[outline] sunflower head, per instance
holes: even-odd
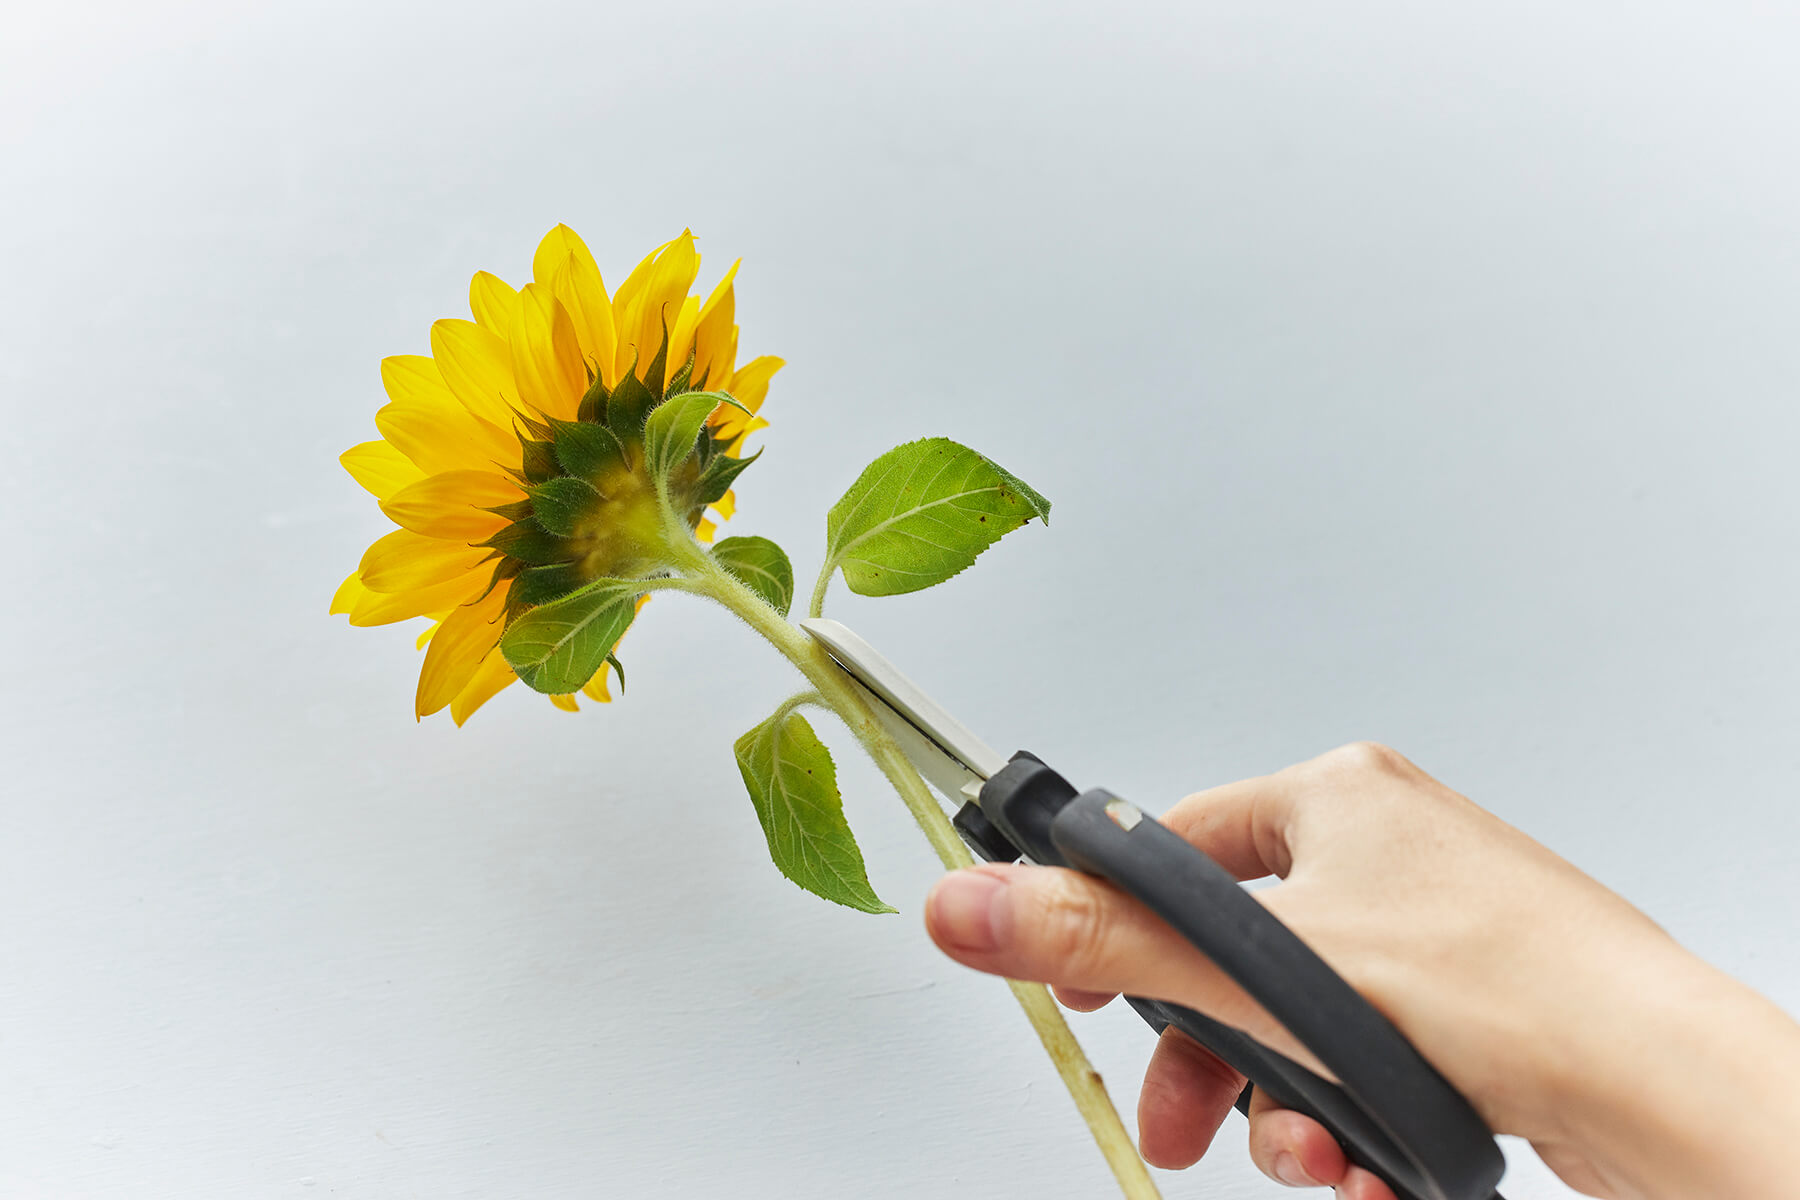
[[[331,603],[359,626],[430,617],[415,708],[420,717],[449,706],[458,724],[517,677],[497,646],[506,626],[531,608],[558,599],[600,578],[643,579],[665,569],[663,498],[703,542],[734,510],[733,480],[755,458],[742,456],[744,439],[767,423],[755,415],[782,360],[763,356],[738,367],[732,267],[703,303],[691,291],[700,261],[689,232],[650,253],[610,296],[587,246],[560,224],[543,239],[533,260],[533,280],[518,291],[484,271],[470,282],[471,320],[441,320],[431,327],[432,356],[397,356],[381,364],[390,402],[375,415],[382,438],[353,447],[341,460],[400,528],[373,544]],[[696,392],[717,400],[684,458],[661,474],[661,496],[646,453],[645,429],[651,414],[678,395],[703,405]],[[610,700],[603,668],[580,689],[594,699]],[[577,708],[573,694],[551,696],[560,708]]]

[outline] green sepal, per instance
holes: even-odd
[[[563,473],[552,442],[526,438],[521,440],[521,468],[513,475],[527,486],[536,485]]]
[[[626,685],[624,668],[621,661],[615,654],[607,656],[606,663],[612,667],[618,680],[620,695],[624,694]]]
[[[552,420],[554,451],[557,461],[568,475],[592,481],[599,478],[605,469],[623,461],[624,450],[615,434],[604,425],[585,421],[569,422]]]
[[[513,522],[530,520],[533,514],[532,505],[530,499],[525,499],[482,509]]]
[[[577,419],[579,422],[605,424],[609,399],[609,393],[601,376],[592,372],[590,367],[590,382],[578,406]],[[552,420],[553,427],[559,423]]]
[[[764,832],[771,857],[782,874],[807,891],[839,904],[868,913],[895,913],[872,889],[861,853],[844,815],[831,755],[801,715],[784,709],[738,738],[734,747],[737,763]]]
[[[515,412],[515,433],[523,442],[528,436],[540,440],[550,440],[552,436],[551,427],[545,423],[523,413]]]
[[[554,601],[579,589],[585,582],[580,575],[577,563],[565,562],[527,568],[521,571],[511,593],[511,598],[521,610]]]
[[[523,563],[516,559],[502,555],[496,562],[487,587],[479,597],[468,603],[475,603],[491,594],[499,585],[519,575],[525,568]]]
[[[647,415],[656,404],[656,397],[633,372],[629,371],[612,390],[607,409],[607,425],[622,445],[641,440]]]
[[[650,415],[644,428],[645,462],[652,479],[664,479],[678,465],[696,452],[707,418],[721,402],[742,408],[735,399],[719,392],[688,392],[659,405]]]
[[[559,476],[529,489],[533,514],[540,525],[551,534],[563,537],[572,536],[584,518],[588,517],[603,501],[598,491],[584,479],[568,476]]]
[[[669,380],[663,391],[665,398],[686,392],[690,389],[693,368],[696,362],[697,347],[690,347],[686,361]]]
[[[568,546],[563,540],[548,532],[528,514],[521,520],[516,520],[480,544],[515,558],[529,565],[540,566],[563,562],[571,556]]]
[[[668,334],[667,313],[665,309],[662,315],[663,333],[660,345],[644,373],[643,382],[652,395],[660,400],[665,394],[664,385],[669,341]]]
[[[754,592],[784,617],[789,613],[794,592],[794,582],[791,564],[781,547],[769,539],[760,537],[733,537],[718,542],[711,551],[714,560]]]
[[[754,455],[742,458],[723,456],[715,458],[703,468],[696,485],[696,500],[702,504],[709,504],[721,499],[732,486],[738,475],[759,458],[763,451],[759,449]]]
[[[509,625],[499,643],[503,655],[521,679],[536,691],[552,694],[568,694],[577,691],[602,667],[632,622],[641,585],[637,581],[601,578],[560,599],[527,610]]]
[[[910,593],[942,582],[961,572],[1000,537],[1035,518],[1046,520],[1051,506],[1042,495],[980,453],[945,438],[927,438],[897,446],[873,461],[827,515],[828,563],[841,570],[851,590],[868,596]]]

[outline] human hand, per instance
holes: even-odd
[[[1769,1003],[1689,955],[1638,910],[1563,860],[1383,747],[1357,743],[1278,773],[1190,796],[1161,819],[1242,880],[1277,874],[1283,882],[1253,894],[1403,1031],[1497,1131],[1526,1137],[1562,1179],[1588,1194],[1632,1200],[1701,1195],[1784,1195],[1785,1141],[1800,1124],[1794,1080],[1800,1067],[1800,1029]],[[994,864],[953,873],[939,882],[925,908],[930,935],[952,958],[986,972],[1051,983],[1066,1006],[1087,1011],[1124,992],[1193,1006],[1321,1072],[1323,1067],[1204,956],[1135,901],[1105,883],[1069,870]],[[1178,1031],[1161,1038],[1146,1075],[1138,1112],[1142,1152],[1153,1165],[1185,1168],[1204,1154],[1244,1079]],[[1376,1176],[1350,1165],[1326,1130],[1307,1117],[1273,1106],[1259,1092],[1251,1111],[1250,1154],[1265,1174],[1294,1186],[1337,1186],[1341,1200],[1395,1200]]]

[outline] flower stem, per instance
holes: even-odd
[[[825,650],[711,558],[698,544],[685,537],[670,547],[691,584],[688,589],[717,601],[773,644],[806,678],[815,690],[790,698],[783,707],[819,702],[835,712],[892,784],[944,866],[951,870],[972,865],[973,860],[936,798],[900,748],[881,726],[865,701]],[[1126,1197],[1132,1200],[1154,1200],[1159,1194],[1102,1084],[1047,989],[1040,984],[1008,980],[1009,986],[1045,1048]],[[830,577],[822,575],[813,597],[815,616]]]
[[[828,559],[823,566],[815,584],[809,604],[808,617],[817,618],[821,616],[828,587],[837,567],[835,560]]]

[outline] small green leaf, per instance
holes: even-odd
[[[642,585],[631,580],[600,579],[561,599],[529,609],[512,622],[500,639],[501,652],[520,678],[534,690],[552,694],[569,694],[579,689],[601,668],[631,623]]]
[[[528,513],[522,520],[517,520],[479,544],[533,565],[547,565],[560,562],[570,557],[569,548],[562,540],[544,530]]]
[[[643,375],[643,382],[652,395],[661,398],[664,394],[664,380],[668,349],[668,315],[665,308],[663,315],[663,332],[661,344]]]
[[[713,547],[712,554],[716,561],[785,617],[791,605],[794,588],[792,569],[789,560],[781,548],[771,540],[760,537],[732,537],[719,542]]]
[[[589,366],[590,379],[588,387],[578,406],[577,421],[584,423],[605,423],[609,396],[609,392],[600,376]]]
[[[868,880],[865,864],[842,810],[832,758],[804,718],[786,708],[740,737],[734,745],[738,765],[764,831],[773,861],[782,874],[806,890],[831,901],[868,913],[889,913],[897,911],[879,899]]]
[[[597,479],[605,468],[623,460],[623,450],[616,436],[604,425],[581,421],[574,422],[552,421],[555,456],[565,474],[589,480]]]
[[[521,467],[518,474],[527,485],[539,484],[561,473],[553,448],[551,443],[532,439],[521,439]]]
[[[623,445],[641,439],[646,416],[656,403],[656,396],[635,376],[635,360],[633,366],[614,387],[610,395],[606,411],[607,425]]]
[[[540,525],[551,534],[564,537],[574,534],[581,520],[592,512],[602,502],[599,493],[585,480],[562,475],[529,489],[533,514]]]
[[[664,389],[665,396],[673,396],[690,390],[693,367],[696,362],[697,347],[690,347],[686,361],[669,380]]]
[[[649,416],[644,431],[646,464],[652,478],[666,478],[669,472],[695,452],[698,439],[708,416],[721,402],[741,407],[732,397],[720,392],[688,392],[675,397],[657,407]]]
[[[917,591],[944,581],[963,571],[995,540],[1035,518],[1046,520],[1051,504],[1033,489],[978,452],[945,438],[926,438],[896,447],[874,460],[828,514],[828,563],[841,570],[850,589],[863,595],[891,595]]]
[[[695,500],[701,504],[710,504],[722,498],[733,485],[737,476],[760,457],[764,450],[759,449],[754,455],[738,458],[722,455],[713,458],[702,470],[696,485]]]

